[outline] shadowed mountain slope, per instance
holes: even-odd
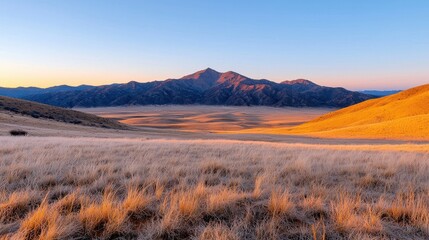
[[[47,105],[24,100],[17,99],[6,97],[0,96],[0,112],[7,113],[22,114],[20,115],[30,116],[34,118],[49,119],[60,122],[75,124],[86,126],[99,127],[117,129],[125,129],[129,128],[125,125],[112,120],[81,112]]]
[[[252,79],[231,71],[222,73],[209,68],[177,79],[170,79],[145,83],[131,82],[124,84],[117,84],[102,86],[84,90],[76,91],[58,92],[26,96],[25,99],[62,107],[86,107],[157,104],[196,104],[219,105],[252,106],[275,106],[312,107],[344,107],[364,101],[373,97],[373,96],[347,90],[343,88],[333,88],[320,86],[307,80],[286,81],[282,83],[276,83],[265,79],[259,80]]]

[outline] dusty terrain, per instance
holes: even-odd
[[[194,132],[208,132],[229,131],[258,128],[274,128],[295,126],[311,120],[321,115],[334,110],[329,108],[297,108],[249,107],[215,106],[193,105],[163,105],[161,106],[141,106],[119,107],[97,108],[77,108],[76,110],[98,115],[102,117],[115,119],[121,122],[135,126],[165,129],[173,129]]]

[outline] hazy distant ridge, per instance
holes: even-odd
[[[386,91],[378,90],[361,90],[363,91],[359,91],[359,92],[370,95],[377,96],[386,96],[390,95],[395,94],[401,91],[402,90],[384,90]]]
[[[76,86],[76,87],[65,85],[59,85],[61,86],[57,86],[46,88],[30,87],[26,87],[8,88],[0,87],[0,96],[12,97],[17,98],[22,98],[26,96],[41,94],[50,93],[62,92],[66,91],[81,90],[87,90],[93,88],[94,88],[94,86],[84,85]]]

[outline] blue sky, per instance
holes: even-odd
[[[233,70],[253,78],[265,78],[276,81],[305,78],[323,85],[334,86],[343,86],[350,89],[403,89],[429,82],[429,1],[329,1],[185,1],[136,1],[102,0],[44,1],[0,0],[0,86],[39,86],[92,84],[97,85],[135,80],[140,82],[179,77],[209,67],[222,71]]]

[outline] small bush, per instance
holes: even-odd
[[[34,118],[40,118],[41,116],[41,114],[37,111],[33,111],[29,114]]]
[[[24,136],[28,135],[28,132],[27,132],[23,130],[12,130],[9,132],[11,136]]]

